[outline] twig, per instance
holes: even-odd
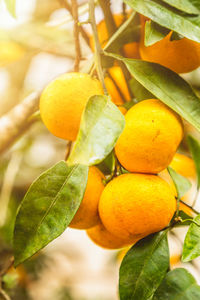
[[[87,33],[81,25],[79,25],[79,29],[82,36],[85,41],[90,48],[91,48],[90,46],[90,42],[89,37]],[[64,5],[64,6],[68,11],[71,15],[72,16],[73,16],[72,9],[72,8],[68,2],[67,0],[57,0],[62,4],[60,5]]]
[[[75,43],[76,55],[74,65],[74,71],[77,72],[79,71],[79,66],[81,58],[81,51],[79,37],[79,31],[80,29],[78,23],[79,22],[78,17],[78,9],[77,0],[71,0],[72,4],[72,13],[74,21],[74,35]]]
[[[13,144],[16,140],[18,138],[35,122],[35,118],[30,118],[33,113],[37,111],[39,102],[39,95],[35,92],[31,94],[22,102],[16,106],[9,112],[7,114],[0,118],[0,154],[1,154]]]
[[[69,156],[72,148],[72,142],[70,141],[68,141],[67,146],[67,150],[65,156],[65,160],[66,162]]]
[[[94,37],[95,45],[95,61],[97,69],[98,76],[101,83],[103,87],[104,92],[107,96],[108,93],[105,84],[103,73],[101,65],[101,54],[103,53],[99,40],[96,23],[95,16],[95,7],[94,0],[89,0],[89,18],[91,25]]]

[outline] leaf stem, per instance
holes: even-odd
[[[109,95],[108,94],[105,84],[103,72],[101,65],[101,54],[103,53],[99,40],[98,33],[96,25],[95,14],[95,5],[94,0],[89,0],[89,18],[93,33],[94,37],[95,45],[95,62],[99,79],[103,87],[103,88],[105,95]]]

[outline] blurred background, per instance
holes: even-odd
[[[39,92],[53,79],[63,73],[73,70],[75,54],[73,31],[73,21],[71,15],[64,7],[62,0],[16,0],[16,19],[9,14],[3,1],[0,2],[0,118],[4,115],[27,96],[33,92]],[[62,235],[27,262],[15,269],[11,267],[2,277],[2,286],[11,299],[55,300],[118,300],[117,290],[119,266],[122,258],[127,249],[122,251],[104,250],[91,242],[84,231],[67,229]],[[16,209],[33,180],[45,170],[58,161],[65,158],[67,146],[66,142],[51,135],[38,118],[27,132],[10,148],[0,156],[0,267],[2,271],[9,260],[12,250],[12,233]],[[185,230],[181,228],[176,230],[170,238],[171,267],[180,266],[180,257]],[[81,63],[81,70],[86,71],[90,65],[92,53],[86,41],[81,37],[81,46],[83,59]],[[200,87],[200,70],[198,69],[183,77],[190,82],[197,91]],[[79,1],[80,22],[88,20],[88,1]],[[199,260],[195,259],[191,264],[184,264],[193,274],[200,284]],[[122,1],[114,0],[112,7],[113,12],[118,13],[122,11]],[[199,139],[198,133],[190,125],[186,124],[186,130]],[[103,18],[102,10],[97,6],[96,13],[96,18],[98,22]],[[89,25],[84,25],[85,30],[89,33],[90,29]],[[184,141],[182,146],[187,152],[187,147]]]

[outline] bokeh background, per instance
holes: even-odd
[[[73,35],[73,21],[67,10],[63,8],[62,1],[54,0],[16,0],[16,19],[7,12],[4,2],[0,0],[0,118],[32,92],[39,92],[54,78],[73,69],[75,51]],[[3,278],[2,285],[12,299],[55,300],[118,300],[117,290],[119,265],[123,255],[122,251],[105,250],[92,243],[87,236],[84,231],[67,229],[63,234],[30,260],[16,269],[10,268],[8,273]],[[32,182],[38,175],[58,161],[64,159],[67,151],[67,142],[52,136],[38,119],[31,127],[14,145],[0,156],[0,268],[4,265],[12,250],[12,233],[16,210],[25,193]],[[180,266],[180,257],[185,230],[181,228],[176,230],[170,238],[170,250],[172,267]],[[81,63],[81,70],[86,71],[92,58],[92,52],[85,42],[81,37],[81,46],[84,59]],[[200,89],[200,69],[182,76],[191,83],[196,90]],[[88,1],[79,1],[80,22],[85,22],[88,17]],[[195,259],[191,264],[185,264],[200,284],[199,260]],[[111,10],[116,13],[122,11],[122,1],[115,0]],[[198,133],[186,123],[186,130],[199,139]],[[97,6],[96,13],[97,22],[101,20],[103,16],[101,9]],[[90,28],[85,24],[85,29],[90,33]],[[183,146],[187,151],[187,146],[183,142]]]

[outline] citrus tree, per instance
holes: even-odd
[[[124,0],[120,14],[113,14],[110,7],[112,0],[87,1],[88,21],[81,23],[79,19],[78,0],[62,1],[63,7],[67,8],[74,20],[74,40],[76,56],[72,72],[61,75],[47,85],[40,95],[32,95],[19,105],[24,115],[17,120],[17,108],[12,111],[8,117],[16,121],[9,126],[10,134],[6,134],[8,127],[2,126],[1,152],[8,148],[40,114],[41,120],[52,134],[69,142],[68,149],[66,157],[41,174],[30,186],[18,209],[13,235],[14,266],[19,266],[63,233],[67,227],[86,230],[89,237],[99,246],[110,249],[118,249],[127,247],[119,271],[119,299],[124,300],[200,299],[200,288],[193,276],[184,268],[171,269],[168,236],[176,227],[187,226],[181,260],[187,263],[200,256],[200,214],[195,207],[198,197],[200,182],[200,142],[186,132],[185,125],[190,123],[196,130],[200,131],[200,108],[199,91],[189,84],[181,74],[190,72],[200,67],[200,2],[195,0]],[[87,42],[93,54],[90,60],[81,69],[82,57],[80,36]],[[104,14],[104,18],[98,25],[95,18],[95,6],[100,6]],[[190,198],[191,180],[197,181],[196,192],[191,205]],[[15,1],[5,0],[8,10],[15,15]],[[86,33],[84,24],[90,25],[92,33]]]

